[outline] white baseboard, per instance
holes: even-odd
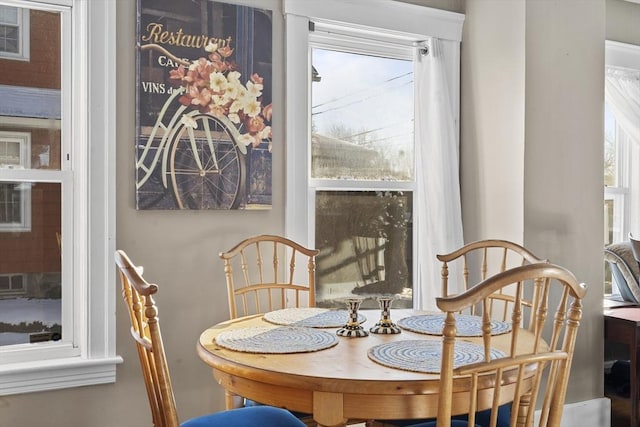
[[[560,427],[611,427],[610,399],[604,397],[601,398],[564,405],[563,415]]]

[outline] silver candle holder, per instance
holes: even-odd
[[[358,310],[363,300],[362,298],[349,298],[345,301],[347,305],[349,314],[347,323],[336,331],[337,336],[350,337],[364,337],[368,336],[369,332],[365,330],[358,320]]]
[[[381,317],[379,321],[374,326],[370,328],[370,333],[381,334],[397,334],[401,333],[401,329],[391,320],[390,312],[391,304],[395,298],[391,296],[385,296],[377,298],[381,311]]]

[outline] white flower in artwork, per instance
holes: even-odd
[[[232,83],[236,83],[241,84],[240,79],[242,74],[237,71],[232,71],[228,73],[227,77],[228,81]]]
[[[220,72],[214,72],[210,74],[210,87],[212,91],[219,92],[224,92],[227,82],[225,75]]]
[[[252,96],[252,97],[257,98],[262,94],[263,86],[262,84],[254,83],[250,81],[248,81],[246,85],[248,93]]]
[[[197,124],[196,120],[192,117],[185,114],[181,116],[180,122],[186,127],[193,129],[197,129]]]
[[[204,48],[208,55],[193,61],[187,67],[180,65],[175,69],[170,71],[170,79],[175,80],[184,88],[184,94],[179,98],[179,102],[185,107],[196,108],[202,113],[229,119],[241,136],[237,142],[241,145],[251,145],[256,148],[263,142],[268,142],[271,150],[271,104],[263,106],[263,78],[256,73],[251,74],[244,85],[241,80],[242,76],[237,70],[237,65],[229,59],[233,53],[233,49],[227,45],[220,47],[219,44],[210,43]],[[195,120],[185,116],[181,121],[185,126],[195,129],[196,125]]]
[[[205,47],[205,51],[209,53],[216,52],[218,48],[218,44],[216,43],[211,42]]]
[[[260,102],[254,99],[252,99],[247,101],[244,107],[244,111],[248,116],[253,117],[257,116],[261,111],[261,106]]]
[[[254,142],[255,138],[249,134],[247,133],[243,134],[241,134],[239,139],[238,143],[244,145],[244,146],[248,146],[252,144]]]
[[[271,126],[266,126],[259,134],[260,138],[263,139],[270,139],[271,137]]]

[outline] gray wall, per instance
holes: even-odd
[[[538,0],[455,0],[410,0],[414,3],[467,13],[462,48],[462,73],[461,138],[463,203],[466,240],[488,237],[503,237],[522,241],[536,252],[572,269],[590,287],[567,401],[586,400],[602,396],[601,240],[602,218],[602,118],[605,21],[607,38],[640,44],[640,35],[630,19],[640,13],[640,5],[614,0],[603,0],[542,1]],[[134,209],[134,82],[135,0],[118,0],[118,66],[117,163],[117,246],[127,251],[136,262],[145,266],[147,278],[162,286],[158,300],[177,402],[182,419],[223,407],[223,393],[194,352],[199,331],[228,317],[222,269],[216,253],[232,246],[240,237],[264,232],[281,234],[284,229],[284,191],[274,191],[273,210],[263,212],[139,212]],[[117,302],[117,351],[125,360],[118,368],[116,384],[4,397],[0,397],[0,426],[149,426],[150,420],[135,350],[128,333],[128,321],[123,303]],[[282,19],[278,0],[244,0],[243,4],[274,9],[274,76],[284,73]],[[283,79],[274,79],[275,139],[283,139]],[[276,149],[273,159],[273,189],[284,188],[284,153]]]
[[[603,129],[605,0],[568,0],[563,2],[527,2],[526,24],[525,177],[524,206],[525,244],[544,257],[567,267],[589,286],[583,309],[583,319],[579,333],[567,398],[569,402],[586,400],[602,392],[603,329],[602,317],[603,275],[602,237],[603,211]]]
[[[567,400],[573,402],[601,397],[603,385],[602,298],[603,293],[602,238],[598,230],[602,229],[602,155],[604,76],[605,0],[570,0],[559,2],[528,0],[503,1],[499,0],[468,0],[466,4],[462,51],[461,179],[465,242],[485,238],[503,238],[522,242],[540,256],[567,267],[589,286]],[[574,372],[590,372],[585,376]]]
[[[468,242],[486,238],[498,238],[523,242],[524,137],[525,99],[525,1],[482,0],[478,1],[467,1],[461,49],[461,190],[463,213],[464,239]]]
[[[622,0],[606,0],[606,36],[607,40],[615,41],[637,45],[640,45],[640,12],[640,4]]]

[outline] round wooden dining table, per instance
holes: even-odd
[[[224,388],[227,394],[227,407],[233,406],[233,396],[241,396],[262,403],[310,414],[319,425],[330,427],[346,425],[347,420],[379,420],[436,418],[440,375],[412,371],[385,366],[372,360],[368,355],[369,349],[380,344],[404,340],[441,340],[440,336],[423,334],[404,330],[399,334],[370,334],[365,337],[338,337],[338,345],[318,351],[284,354],[266,354],[237,351],[222,347],[216,343],[216,335],[235,329],[270,325],[261,314],[222,322],[207,329],[201,334],[197,346],[197,352],[202,361],[211,367],[216,382]],[[465,384],[462,380],[454,383],[453,413],[466,413],[469,399]],[[491,346],[508,353],[510,339],[510,333],[492,336]],[[363,325],[366,331],[380,320],[380,310],[361,310],[366,320]],[[426,313],[398,308],[390,313],[393,321]],[[481,337],[464,339],[480,345]],[[322,329],[334,334],[338,328]],[[520,336],[520,342],[527,342]]]

